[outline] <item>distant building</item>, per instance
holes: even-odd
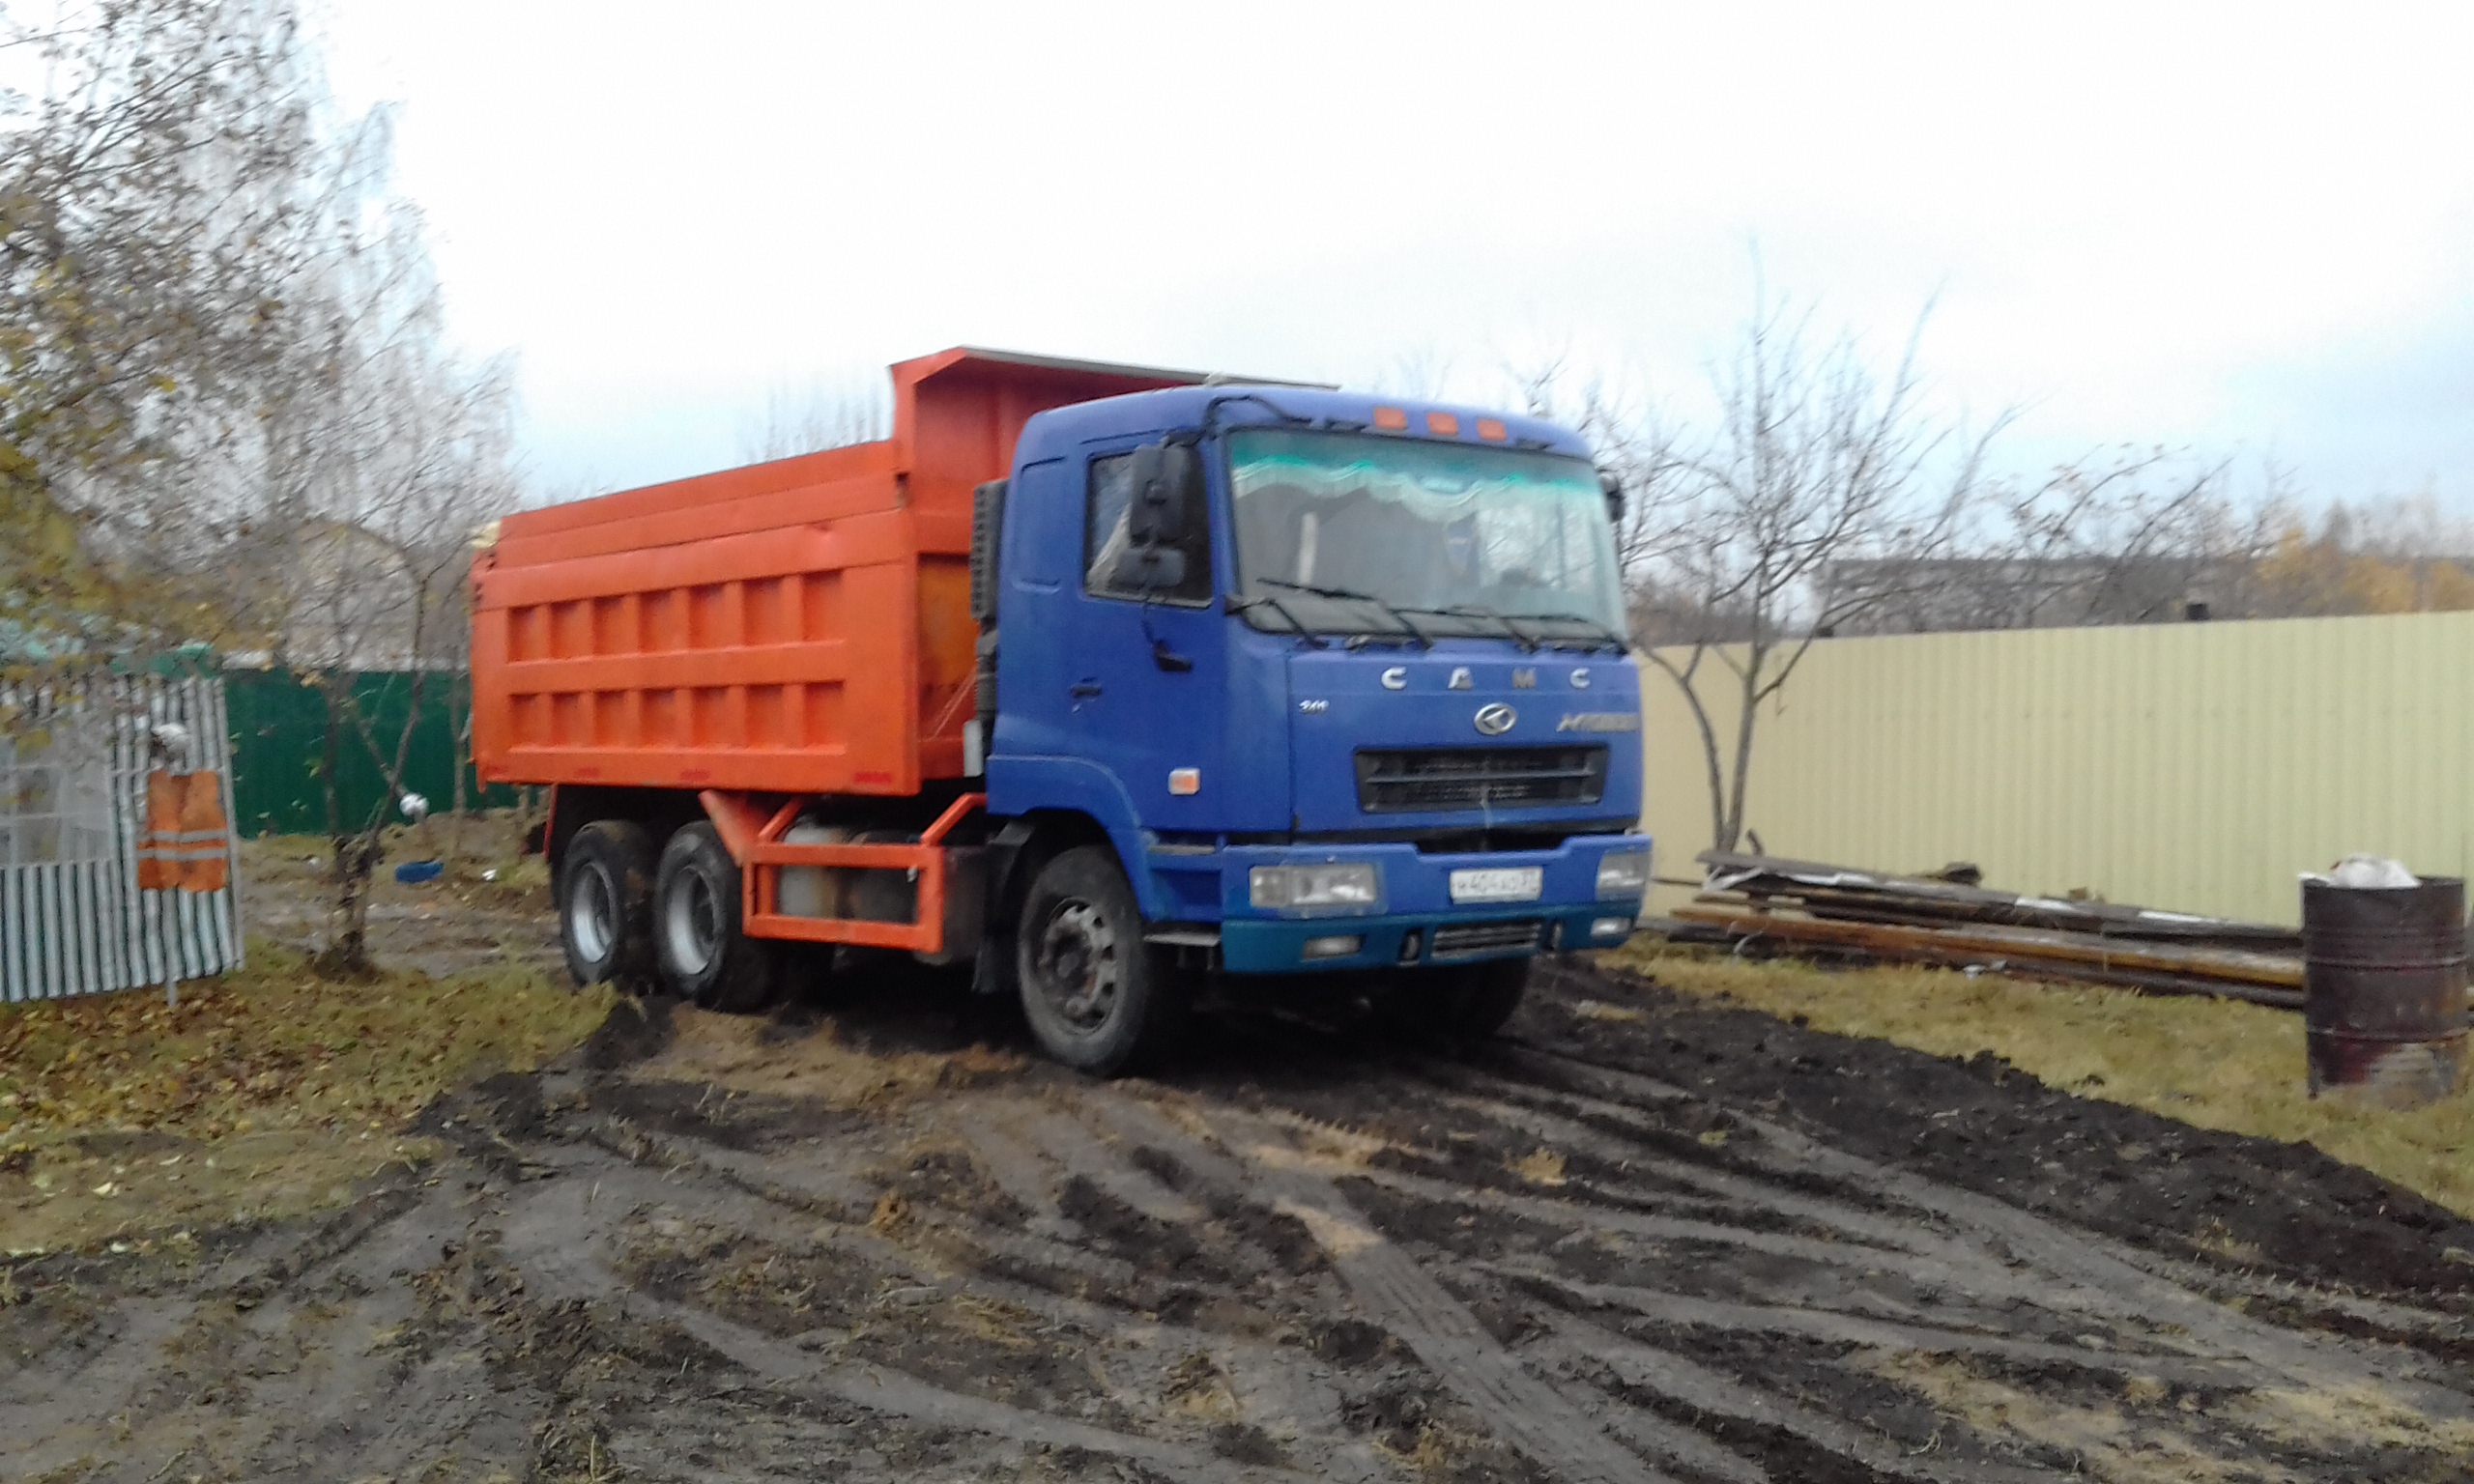
[[[1827,610],[1849,615],[1832,625],[1836,633],[1849,635],[2054,628],[2162,622],[2207,616],[2225,605],[2219,595],[2228,585],[2221,562],[2201,557],[2152,556],[2088,557],[2050,558],[1975,557],[1843,561],[1830,565],[1825,585]]]

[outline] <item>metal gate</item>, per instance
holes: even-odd
[[[233,844],[230,752],[221,682],[210,678],[91,674],[0,685],[0,1001],[12,1002],[111,991],[219,974],[242,966],[238,860]],[[171,766],[215,775],[222,796],[228,884],[214,892],[140,891],[138,865],[150,770]]]

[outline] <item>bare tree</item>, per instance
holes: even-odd
[[[1679,507],[1693,467],[1675,427],[1653,400],[1613,387],[1603,377],[1593,375],[1573,385],[1567,359],[1561,355],[1508,371],[1529,414],[1571,428],[1591,446],[1598,469],[1615,476],[1625,492],[1624,512],[1614,528],[1619,565],[1628,591],[1648,582],[1659,558],[1669,553],[1680,533]]]
[[[778,386],[768,393],[762,419],[741,430],[740,456],[747,462],[762,462],[881,440],[890,436],[890,409],[874,379],[856,379],[838,384],[819,380],[803,389]]]
[[[440,302],[416,216],[398,207],[371,230],[347,217],[314,285],[301,296],[309,323],[300,327],[291,376],[269,405],[262,469],[273,500],[267,528],[285,553],[289,601],[277,655],[320,690],[328,718],[326,784],[334,892],[320,968],[338,975],[365,972],[367,884],[380,858],[386,824],[399,799],[423,699],[434,679],[445,686],[467,662],[469,628],[465,575],[474,529],[513,505],[509,389],[503,366],[470,366],[444,343]],[[382,793],[360,818],[344,816],[335,781],[341,747],[365,748],[383,782]],[[407,691],[402,722],[383,736],[360,695],[363,674],[398,672]]]
[[[1786,687],[1814,642],[1887,599],[1885,592],[1833,588],[1827,580],[1835,563],[1857,557],[1920,562],[1948,551],[1982,491],[1985,445],[2009,420],[2005,414],[1975,433],[1936,419],[1919,408],[1915,351],[1923,318],[1891,373],[1880,377],[1849,337],[1815,346],[1807,320],[1767,303],[1756,306],[1732,357],[1712,371],[1720,422],[1707,442],[1673,457],[1682,488],[1662,508],[1634,600],[1635,628],[1650,660],[1677,688],[1695,723],[1704,755],[1713,847],[1732,850],[1740,836],[1760,714]]]
[[[2095,454],[2055,470],[2039,482],[1990,479],[1947,553],[1926,557],[1853,557],[1834,563],[1826,580],[1850,616],[1838,626],[1841,633],[1910,633],[2158,622],[2206,614],[2213,608],[2229,614],[2245,569],[2263,550],[2262,506],[2234,498],[2227,462],[2206,463],[2159,449],[2128,448]]]
[[[1388,394],[1424,401],[1444,400],[1454,380],[1454,359],[1449,353],[1428,342],[1392,356],[1375,373],[1374,384]]]

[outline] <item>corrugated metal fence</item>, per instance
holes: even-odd
[[[234,752],[235,821],[244,834],[324,834],[328,828],[321,770],[326,754],[326,702],[323,694],[296,671],[225,670]],[[459,751],[449,722],[470,698],[469,675],[438,672],[426,676],[403,780],[404,790],[424,794],[439,811],[449,807]],[[384,776],[359,732],[347,725],[334,751],[341,819],[348,830],[360,828],[374,809],[392,800]],[[352,690],[372,732],[390,755],[410,708],[412,676],[398,671],[355,675]],[[505,807],[516,803],[515,790],[504,785],[484,786],[466,764],[467,799],[475,807]]]
[[[2423,614],[1844,639],[1821,641],[1760,720],[1746,818],[1770,853],[1902,871],[1964,861],[1981,865],[1989,884],[2051,895],[2081,887],[2112,900],[2287,923],[2299,919],[2297,874],[2357,850],[2390,855],[2428,874],[2464,874],[2474,866],[2474,614]],[[1649,809],[1662,876],[1685,876],[1712,833],[1700,743],[1675,685],[1645,665]]]
[[[70,679],[0,685],[0,1001],[12,1002],[117,990],[217,974],[242,966],[237,856],[231,859],[228,886],[213,893],[138,890],[138,837],[145,824],[147,773],[161,762],[151,754],[155,727],[171,724],[187,731],[182,771],[212,771],[221,779],[226,818],[231,816],[230,751],[221,684],[206,678],[96,674]]]

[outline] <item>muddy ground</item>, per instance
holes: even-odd
[[[1338,1015],[1223,1013],[1156,1080],[1093,1085],[1034,1059],[1020,1030],[923,971],[882,964],[853,973],[825,1002],[746,1020],[632,1003],[564,1065],[467,1089],[423,1115],[447,1156],[382,1174],[338,1213],[126,1254],[59,1255],[14,1266],[0,1298],[0,1475],[48,1480],[1505,1479],[1749,1481],[2461,1480],[2474,1474],[2474,1229],[2442,1210],[2308,1151],[2214,1133],[2049,1090],[2005,1070],[1827,1036],[1566,963],[1545,977],[1502,1042],[1479,1049],[1388,1045]]]
[[[372,955],[383,963],[444,977],[493,962],[512,961],[564,975],[563,957],[548,926],[547,870],[538,857],[520,853],[524,822],[510,810],[472,819],[433,816],[417,827],[388,827],[384,860],[370,882],[366,928]],[[307,952],[323,945],[331,897],[331,842],[316,837],[293,836],[248,840],[242,846],[244,918],[249,934]],[[442,875],[428,882],[408,885],[395,879],[395,867],[417,861],[438,861]]]

